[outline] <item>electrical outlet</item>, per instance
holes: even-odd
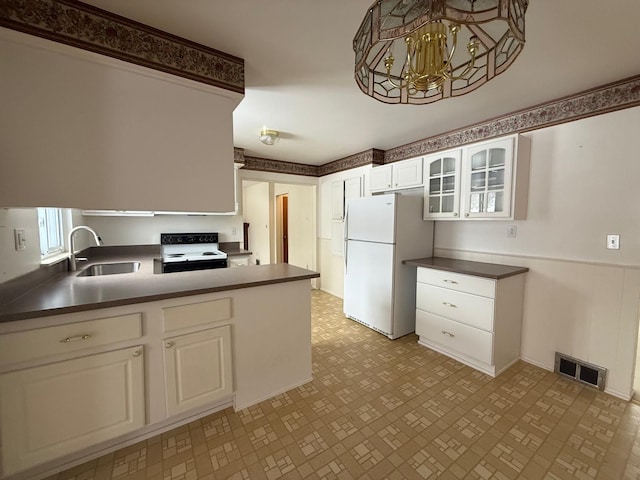
[[[507,233],[507,238],[516,238],[517,236],[517,226],[512,225],[506,227]]]
[[[616,250],[620,249],[620,235],[618,234],[608,234],[607,237],[607,249],[612,249]]]
[[[236,227],[232,227],[232,236],[235,237],[237,233],[237,229]]]

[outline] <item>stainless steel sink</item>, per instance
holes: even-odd
[[[118,263],[93,264],[82,270],[77,276],[97,276],[130,273],[138,271],[140,267],[140,262],[121,262]]]

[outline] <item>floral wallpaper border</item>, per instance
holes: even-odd
[[[457,130],[415,142],[385,151],[385,164],[454,147],[511,134],[522,133],[610,112],[640,105],[640,75],[633,77],[516,112]]]
[[[385,151],[373,149],[362,152],[318,166],[313,166],[255,158],[250,169],[274,172],[321,177],[369,164],[380,165],[389,163],[506,135],[530,131],[632,107],[640,106],[640,74],[633,77],[496,118],[440,135],[421,140]]]
[[[268,172],[306,176],[310,176],[314,177],[318,176],[317,171],[318,167],[313,165],[309,165],[291,162],[281,161],[243,155],[243,161],[238,163],[244,163],[243,170],[254,170]]]
[[[244,94],[244,60],[94,7],[75,0],[1,0],[0,5],[0,26],[30,34],[178,76],[239,93]]]
[[[244,60],[74,0],[3,0],[0,4],[0,26],[59,42],[239,93],[244,93]],[[319,177],[365,165],[381,165],[501,136],[530,131],[640,105],[640,75],[629,78],[449,132],[400,146],[386,151],[371,149],[318,166],[246,156],[242,149],[235,149],[234,160],[244,164],[245,169],[279,173]]]

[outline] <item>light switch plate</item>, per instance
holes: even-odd
[[[26,249],[26,245],[25,230],[22,228],[14,228],[15,248],[18,251],[24,250]]]
[[[620,235],[618,234],[608,234],[607,237],[607,248],[610,249],[618,250],[620,247]]]

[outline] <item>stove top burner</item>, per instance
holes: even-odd
[[[163,273],[220,268],[225,268],[227,265],[227,254],[219,250],[218,237],[218,233],[180,233],[178,234],[161,234],[161,251],[162,259],[158,273]]]

